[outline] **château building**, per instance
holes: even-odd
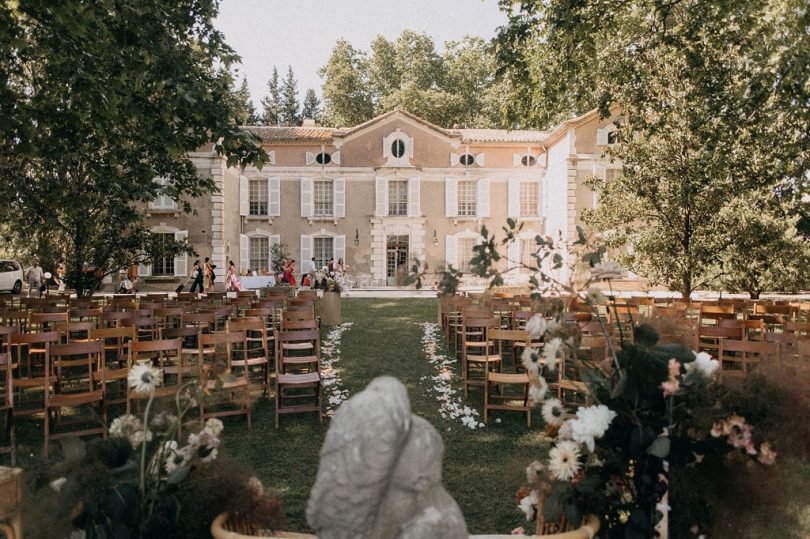
[[[220,192],[193,201],[195,214],[183,214],[169,198],[157,198],[146,209],[147,224],[153,232],[188,241],[201,256],[209,256],[223,270],[231,259],[241,271],[270,269],[271,246],[280,242],[303,269],[303,262],[313,257],[320,268],[331,258],[343,259],[350,268],[350,282],[360,287],[393,285],[415,258],[434,267],[449,264],[464,271],[469,266],[482,224],[492,231],[500,231],[509,217],[524,222],[520,241],[509,248],[508,259],[531,262],[537,234],[574,239],[582,210],[594,206],[597,197],[584,183],[589,176],[603,176],[621,165],[611,164],[600,156],[612,139],[613,124],[594,111],[564,122],[551,131],[447,128],[436,126],[403,110],[395,110],[352,128],[325,128],[309,122],[300,127],[247,126],[243,128],[259,137],[271,160],[262,170],[231,168],[212,151],[198,151],[190,155],[202,176],[213,178]],[[186,256],[158,260],[139,269],[146,281],[174,280],[189,273],[191,260]],[[516,282],[527,275],[514,270],[508,277]]]

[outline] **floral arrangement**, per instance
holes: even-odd
[[[128,383],[132,391],[148,397],[142,417],[126,414],[114,419],[109,429],[109,438],[86,443],[77,437],[63,440],[64,460],[52,468],[60,476],[49,483],[50,496],[42,497],[50,506],[43,513],[54,519],[48,526],[54,529],[62,527],[83,531],[87,538],[102,538],[205,535],[214,516],[229,510],[233,522],[242,530],[248,531],[263,528],[279,529],[282,521],[281,506],[276,496],[266,492],[258,479],[227,463],[218,462],[224,425],[220,419],[208,418],[201,427],[198,420],[187,420],[187,415],[205,395],[197,392],[196,381],[183,385],[174,396],[174,409],[150,414],[156,405],[155,390],[163,384],[163,373],[146,361],[133,365],[128,376]]]
[[[331,274],[325,271],[317,271],[315,274],[315,279],[312,285],[312,288],[319,289],[329,292],[334,292],[341,293],[345,286],[345,279],[343,273],[335,272]]]

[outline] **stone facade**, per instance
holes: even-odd
[[[574,239],[582,210],[594,206],[597,197],[583,183],[589,176],[607,174],[609,168],[620,168],[600,157],[612,126],[610,119],[601,120],[595,111],[561,124],[551,132],[440,128],[399,109],[350,129],[314,127],[244,127],[259,136],[272,161],[261,170],[228,168],[215,153],[198,152],[191,155],[201,174],[214,179],[221,192],[192,202],[196,213],[187,216],[158,201],[147,210],[147,223],[156,231],[187,238],[202,257],[209,255],[222,270],[230,259],[241,269],[268,270],[270,246],[281,242],[302,269],[303,261],[315,256],[319,264],[343,257],[355,286],[379,286],[400,284],[402,272],[416,258],[434,268],[447,264],[463,269],[468,263],[481,226],[499,232],[509,216],[523,222],[522,244],[512,245],[508,258],[517,261],[528,254],[537,234]],[[168,264],[164,260],[140,273],[158,280],[186,274],[192,262],[181,257]],[[509,279],[519,281],[527,276],[513,270]]]

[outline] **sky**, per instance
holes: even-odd
[[[506,17],[498,8],[496,0],[222,0],[216,25],[225,35],[227,41],[242,58],[239,77],[246,76],[252,98],[257,107],[266,90],[266,84],[272,73],[273,65],[277,65],[281,78],[286,74],[287,66],[291,65],[298,81],[299,99],[303,100],[306,89],[312,86],[320,96],[321,80],[317,72],[327,61],[335,42],[343,37],[357,48],[368,51],[373,38],[380,34],[392,41],[405,29],[425,32],[433,38],[440,52],[445,41],[461,39],[466,34],[488,39],[494,37],[497,27],[506,22]]]

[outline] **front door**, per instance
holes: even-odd
[[[409,238],[406,234],[399,236],[387,236],[386,263],[386,284],[389,286],[404,286],[404,281],[407,274]]]

